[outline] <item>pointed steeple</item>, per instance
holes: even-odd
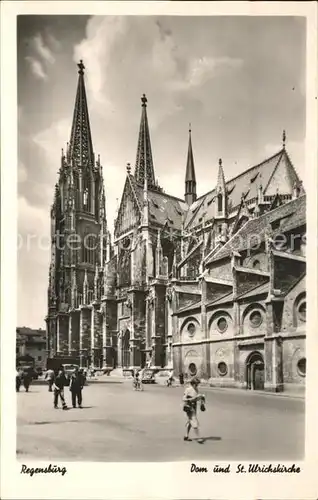
[[[219,159],[219,164],[216,190],[217,198],[216,217],[222,218],[226,218],[227,216],[227,192],[224,173],[221,159]]]
[[[94,158],[91,134],[85,86],[84,77],[84,68],[85,70],[82,59],[78,65],[79,71],[78,83],[73,118],[70,141],[68,149],[68,155],[78,166],[84,166],[89,164],[94,165]]]
[[[191,125],[189,125],[189,136],[188,151],[186,171],[185,184],[185,200],[188,205],[190,205],[195,201],[197,197],[196,192],[196,181],[194,163],[191,134]]]
[[[217,182],[217,191],[224,191],[225,189],[225,178],[222,163],[222,159],[219,159],[218,175]]]
[[[136,180],[139,184],[144,185],[145,177],[147,177],[148,187],[151,188],[156,186],[155,179],[151,145],[150,137],[147,114],[147,99],[144,93],[141,99],[142,103],[142,108],[141,121],[140,126],[136,160],[135,171],[135,176]]]

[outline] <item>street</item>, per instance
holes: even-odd
[[[200,391],[206,395],[206,412],[198,412],[202,436],[206,439],[203,445],[196,441],[184,442],[185,418],[181,402],[183,391],[181,387],[168,388],[164,386],[145,385],[144,392],[133,392],[131,380],[121,383],[110,380],[104,383],[92,383],[83,389],[83,409],[53,410],[53,393],[49,393],[46,385],[32,385],[28,394],[23,389],[17,395],[17,458],[22,461],[30,459],[81,461],[109,461],[113,462],[130,461],[186,461],[198,459],[215,460],[301,460],[304,454],[305,404],[301,399],[226,389],[221,390],[202,387]],[[65,387],[66,402],[71,405],[69,389]]]

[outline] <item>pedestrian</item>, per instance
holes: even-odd
[[[29,370],[25,370],[23,373],[22,378],[24,387],[26,392],[28,392],[31,384],[32,378],[32,376]]]
[[[138,369],[137,368],[134,372],[133,379],[133,386],[134,390],[138,390],[142,391],[143,390],[142,385],[140,373]]]
[[[51,392],[52,392],[52,388],[54,381],[54,370],[50,369],[46,371],[45,380],[49,381],[48,382],[48,387],[49,387],[48,391]]]
[[[22,376],[21,371],[17,370],[16,371],[16,392],[19,392],[22,380],[21,381]]]
[[[205,441],[200,437],[199,424],[197,417],[197,402],[202,401],[200,407],[201,411],[205,411],[205,396],[199,393],[198,389],[200,381],[196,376],[190,379],[189,386],[185,388],[183,399],[183,409],[187,415],[186,428],[186,434],[184,437],[184,441],[191,441],[189,435],[191,428],[193,429],[198,439],[197,439],[199,443],[203,443]]]
[[[179,375],[179,379],[180,385],[184,385],[184,374],[181,372]]]
[[[76,408],[76,401],[77,399],[79,409],[80,408],[82,408],[82,390],[84,386],[85,382],[84,376],[81,370],[80,371],[78,367],[76,367],[70,378],[70,388],[72,399],[72,404],[73,408]]]
[[[57,409],[58,407],[58,402],[59,398],[61,399],[63,411],[67,409],[67,407],[64,396],[64,388],[67,384],[67,381],[63,368],[60,368],[58,372],[57,376],[55,376],[53,385],[54,395],[54,408]]]
[[[173,371],[172,369],[169,373],[169,375],[167,381],[167,387],[171,387],[174,379],[173,378]]]

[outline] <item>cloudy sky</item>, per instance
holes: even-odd
[[[191,121],[198,194],[202,194],[215,186],[218,158],[222,158],[227,180],[278,151],[281,146],[282,129],[286,129],[288,151],[300,176],[304,175],[305,101],[305,19],[289,17],[146,17],[18,16],[18,115],[19,137],[18,196],[19,221],[18,290],[18,324],[33,327],[45,327],[48,274],[50,256],[49,239],[50,224],[49,211],[60,162],[61,150],[69,139],[77,80],[76,61],[83,59],[86,69],[86,86],[95,154],[100,153],[104,170],[108,220],[111,227],[116,208],[116,199],[121,197],[127,161],[134,165],[141,108],[140,98],[143,92],[148,96],[148,114],[156,176],[166,192],[183,198],[189,122]]]

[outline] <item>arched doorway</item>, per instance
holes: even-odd
[[[264,361],[263,357],[261,353],[257,351],[250,353],[247,359],[246,364],[246,377],[247,389],[254,390],[264,390]]]
[[[130,332],[128,329],[123,333],[122,344],[122,365],[125,369],[126,368],[130,366]]]

